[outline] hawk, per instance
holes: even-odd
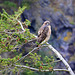
[[[50,37],[51,33],[51,29],[50,22],[49,21],[45,21],[41,27],[40,28],[38,32],[38,38],[37,39],[38,43],[41,43],[42,44],[48,41]]]

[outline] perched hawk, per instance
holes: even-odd
[[[45,21],[41,27],[40,28],[38,32],[38,37],[37,41],[42,44],[45,42],[47,42],[49,40],[51,33],[51,29],[50,22],[49,21]]]

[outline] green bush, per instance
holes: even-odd
[[[14,2],[6,1],[4,1],[4,5],[5,5],[10,8],[12,7],[16,8],[17,6]]]
[[[21,22],[20,16],[26,8],[27,7],[22,7],[21,9],[20,6],[17,12],[15,11],[13,15],[9,15],[3,8],[3,13],[0,13],[0,72],[6,73],[7,70],[7,73],[11,71],[14,73],[18,72],[19,70],[19,68],[14,65],[17,64],[15,65],[20,65],[22,64],[18,61],[23,58],[22,53],[23,52],[19,52],[20,50],[21,45],[27,43],[28,41],[33,39],[34,38],[36,37],[32,34],[30,32],[28,28],[29,25],[30,27],[30,21],[26,19],[25,22]],[[38,53],[30,53],[30,56],[26,58],[22,61],[22,62],[26,63],[23,65],[34,67],[40,70],[45,70],[47,69],[51,71],[53,70],[53,65],[50,63],[55,61],[54,60],[53,57],[50,58],[46,56],[47,57],[42,57],[44,58],[40,57],[42,56],[37,54]],[[28,69],[26,69],[27,70],[23,72],[28,75],[32,74],[31,75],[35,74],[37,75],[37,73],[35,73],[32,71]],[[20,23],[22,23],[24,29],[23,31]],[[3,57],[3,55],[5,52],[7,57]],[[25,69],[23,68],[20,68],[21,71]],[[42,65],[45,63],[46,63],[46,65]],[[9,53],[11,53],[10,55],[9,57]],[[41,58],[42,58],[44,60],[41,60]],[[17,48],[18,46],[18,50]]]

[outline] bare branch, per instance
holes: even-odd
[[[17,20],[20,24],[23,31],[25,31],[25,29],[23,27],[22,23],[18,20]]]
[[[53,61],[52,63],[56,63],[62,61],[60,60],[55,60],[57,61]]]
[[[48,42],[47,44],[48,46],[56,55],[64,64],[68,70],[70,74],[71,75],[75,75],[74,73],[67,62],[66,61],[57,50],[52,47]]]
[[[14,65],[14,66],[22,68],[26,68],[34,71],[38,71],[45,72],[49,72],[51,70],[43,70],[31,67],[23,65]],[[66,69],[51,69],[54,71],[67,71],[68,73],[68,70]]]

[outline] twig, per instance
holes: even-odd
[[[25,29],[23,27],[22,23],[18,20],[17,20],[20,24],[23,31],[25,31]]]
[[[75,75],[74,73],[67,62],[66,61],[57,50],[52,47],[48,42],[47,44],[48,46],[56,55],[64,64],[67,68],[70,74],[71,75]]]
[[[23,65],[14,65],[14,66],[22,68],[25,68],[35,71],[47,72],[51,71],[49,70],[44,70],[38,69],[31,67]],[[66,69],[51,69],[54,71],[67,71],[68,73],[68,70]]]
[[[18,20],[17,20],[20,24],[23,31],[24,32],[25,32],[25,28],[24,30],[22,23]],[[34,36],[37,38],[37,36],[35,34]],[[31,34],[33,35],[32,32]]]
[[[62,60],[55,60],[57,61],[50,62],[50,64],[60,62]],[[43,66],[47,66],[49,64],[47,63],[43,63]]]
[[[62,61],[60,60],[55,60],[57,61],[53,61],[52,63],[56,63]]]

